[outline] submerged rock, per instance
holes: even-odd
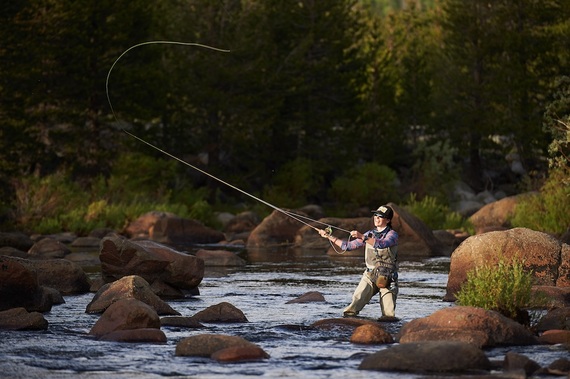
[[[429,341],[394,345],[365,357],[358,368],[362,370],[389,371],[441,373],[457,373],[475,370],[489,370],[491,366],[490,362],[482,350],[469,343],[454,341]]]

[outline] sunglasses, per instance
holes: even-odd
[[[383,218],[385,218],[385,216],[379,213],[374,213],[373,216]]]

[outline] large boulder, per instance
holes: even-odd
[[[100,252],[101,267],[103,280],[108,283],[126,276],[135,275],[142,277],[154,287],[162,287],[162,284],[178,289],[191,291],[197,288],[204,276],[204,261],[194,256],[179,252],[167,246],[149,240],[131,241],[119,237],[113,236],[104,238],[101,243]]]
[[[393,229],[398,232],[399,237],[398,246],[398,254],[401,259],[421,257],[450,256],[451,250],[436,237],[431,229],[422,221],[417,217],[407,211],[403,208],[393,203],[388,204],[394,211],[394,216],[392,222]]]
[[[110,305],[91,329],[88,333],[99,338],[110,333],[123,330],[144,329],[151,328],[160,329],[160,319],[156,311],[148,305],[136,299],[131,298],[119,300]]]
[[[396,345],[369,355],[364,358],[358,368],[362,370],[409,372],[426,373],[459,373],[474,370],[490,370],[492,365],[482,350],[468,343],[455,341],[431,341]]]
[[[0,232],[0,247],[10,247],[22,251],[28,251],[32,247],[34,243],[32,239],[27,235],[23,233],[19,232]]]
[[[234,361],[258,359],[264,359],[270,356],[255,344],[239,336],[231,336],[219,334],[201,334],[185,338],[176,344],[175,356],[188,356],[209,357],[221,361]]]
[[[270,247],[285,246],[292,245],[295,241],[297,233],[304,224],[280,211],[274,210],[271,214],[263,219],[261,223],[252,230],[248,238],[246,247],[249,249],[253,249],[261,247],[265,248]],[[306,217],[302,212],[284,209],[283,212],[291,212]]]
[[[129,238],[138,239],[149,239],[151,229],[153,229],[156,222],[162,219],[169,217],[176,217],[174,213],[155,211],[145,213],[132,222],[125,228],[124,232]]]
[[[0,256],[0,311],[15,308],[22,307],[31,312],[46,312],[50,310],[53,304],[53,298],[50,291],[47,288],[40,285],[36,271],[30,267],[28,260],[15,257]]]
[[[15,330],[46,330],[48,327],[48,322],[40,312],[29,312],[24,308],[19,308],[14,308],[3,311],[0,311],[0,329]]]
[[[218,304],[211,306],[195,314],[192,318],[198,322],[213,323],[247,323],[248,320],[244,313],[233,305],[227,302],[223,302]]]
[[[523,197],[530,196],[527,194],[522,194],[503,198],[485,205],[472,215],[468,219],[475,229],[475,234],[481,234],[486,232],[503,230],[511,228],[510,220],[514,214],[517,205]]]
[[[149,235],[150,239],[160,243],[172,245],[185,245],[218,243],[225,240],[225,235],[221,232],[206,226],[195,220],[176,217],[165,217],[158,220],[151,229]]]
[[[462,306],[454,306],[437,311],[429,316],[412,320],[401,328],[397,338],[401,344],[426,341],[459,341],[472,344],[480,348],[484,347],[505,346],[517,346],[538,344],[536,337],[524,326],[496,312],[474,307]]]
[[[36,271],[40,285],[53,288],[57,290],[64,295],[77,294],[85,293],[90,291],[91,283],[89,278],[82,268],[78,264],[65,259],[50,259],[48,260],[34,260],[28,261],[28,265]]]
[[[108,283],[101,287],[92,300],[87,306],[86,313],[102,313],[114,303],[120,300],[133,298],[145,303],[153,308],[159,315],[181,315],[169,305],[161,299],[154,293],[146,280],[138,276],[128,276],[111,283]]]
[[[469,237],[454,251],[451,257],[450,272],[448,278],[445,300],[454,302],[456,293],[460,290],[462,284],[466,281],[468,272],[477,267],[497,264],[501,258],[508,262],[518,259],[523,261],[525,269],[532,271],[534,278],[534,284],[549,286],[570,286],[570,280],[570,250],[569,246],[560,242],[548,234],[525,228],[516,228],[511,230],[490,232]]]
[[[62,242],[54,238],[50,237],[46,237],[41,239],[35,243],[28,251],[28,255],[35,258],[42,259],[52,259],[63,258],[72,251]]]
[[[392,335],[387,332],[384,328],[379,325],[373,324],[365,324],[356,328],[350,338],[350,342],[356,344],[390,344],[394,342]]]

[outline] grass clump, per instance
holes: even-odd
[[[526,227],[535,230],[557,235],[561,235],[565,232],[570,224],[570,168],[564,169],[557,169],[550,172],[548,180],[543,185],[538,193],[529,196],[525,196],[517,205],[515,212],[511,220],[511,224],[515,227]]]
[[[476,268],[467,274],[467,279],[456,296],[458,305],[478,307],[490,310],[496,311],[512,319],[518,320],[525,309],[531,307],[532,272],[525,271],[523,262],[518,259],[513,259],[510,263],[501,257],[497,264],[487,264]]]
[[[467,220],[457,212],[452,211],[447,205],[445,205],[438,201],[436,197],[430,196],[425,196],[422,200],[418,200],[416,194],[411,193],[404,207],[406,210],[414,215],[424,222],[427,226],[433,230],[442,230],[457,229],[469,232],[473,235],[473,228]]]

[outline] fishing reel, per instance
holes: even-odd
[[[332,229],[329,225],[328,227],[324,229],[327,235],[327,237],[332,235]]]

